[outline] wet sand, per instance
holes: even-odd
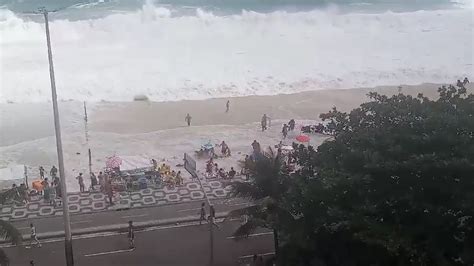
[[[228,99],[212,99],[196,101],[162,102],[110,102],[88,103],[88,125],[89,141],[86,141],[83,102],[61,102],[60,107],[65,164],[68,186],[72,192],[79,189],[75,177],[80,172],[87,173],[88,165],[87,149],[91,147],[93,156],[93,170],[98,171],[103,169],[107,157],[115,154],[125,156],[137,156],[165,161],[172,165],[182,163],[183,153],[192,153],[209,140],[215,144],[225,139],[232,151],[233,157],[220,160],[219,164],[227,168],[237,165],[237,161],[245,154],[251,151],[250,143],[255,139],[265,147],[273,146],[281,140],[281,125],[292,118],[296,119],[297,126],[318,121],[320,113],[326,112],[335,106],[342,111],[348,111],[367,100],[366,94],[372,90],[388,95],[400,92],[398,87],[382,87],[374,89],[330,90],[306,92],[287,95],[265,96],[254,96],[230,98],[230,113],[225,113],[225,104]],[[48,169],[53,165],[57,165],[57,158],[51,107],[50,103],[18,104],[0,104],[0,168],[15,164],[26,164],[34,175],[40,164]],[[421,86],[403,86],[401,92],[413,95],[420,93],[435,99],[439,85],[426,84]],[[258,126],[263,112],[272,118],[272,125],[268,131],[262,133]],[[325,136],[313,135],[310,143],[317,146],[324,140]],[[189,112],[193,118],[191,127],[187,127],[183,117]],[[299,132],[294,131],[284,141],[290,144]],[[203,168],[203,161],[198,161],[198,167]],[[473,93],[473,86],[469,86],[469,92]]]

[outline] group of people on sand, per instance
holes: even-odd
[[[288,134],[289,131],[294,131],[296,123],[294,119],[292,119],[287,123],[289,124],[284,124],[282,130],[283,139],[284,138],[286,138]]]
[[[178,186],[183,185],[184,181],[181,171],[176,171],[172,169],[171,170],[171,166],[166,164],[167,163],[163,163],[160,167],[155,167],[154,165],[153,171],[156,171],[158,178],[160,178],[162,182],[169,186]]]
[[[33,187],[36,191],[37,194],[42,195],[45,202],[52,205],[56,206],[58,201],[57,199],[62,196],[61,189],[61,181],[58,175],[58,169],[53,165],[49,173],[49,180],[47,176],[46,178],[45,172],[46,172],[43,166],[39,166],[39,170],[40,180],[33,183]]]
[[[187,115],[185,117],[185,121],[187,124],[187,126],[191,126],[191,122],[192,118],[190,114],[188,112]],[[228,99],[225,106],[226,106],[225,114],[226,112],[227,114],[230,110],[230,102]]]
[[[463,88],[469,83],[471,82],[469,80],[466,76],[462,82],[459,80],[457,80],[457,82],[456,86],[461,87],[459,88]]]
[[[219,168],[218,164],[215,162],[213,158],[210,158],[206,163],[206,177],[209,178],[216,178],[229,179],[233,179],[236,175],[237,171],[236,173],[233,166],[229,171],[225,171],[222,167]]]

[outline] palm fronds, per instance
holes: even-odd
[[[6,221],[2,220],[0,220],[0,238],[2,238],[11,241],[11,243],[16,244],[20,244],[22,241],[22,236],[20,232],[10,223]]]
[[[265,221],[255,218],[249,218],[247,221],[236,229],[233,234],[236,240],[240,240],[246,238],[258,228],[260,227],[264,227],[265,223]]]
[[[226,218],[227,219],[236,218],[241,217],[245,215],[252,216],[256,216],[257,213],[260,212],[261,206],[257,205],[253,205],[251,206],[250,206],[234,210],[229,212]]]
[[[231,185],[232,189],[230,193],[234,197],[242,197],[240,198],[250,199],[254,200],[260,198],[261,192],[258,187],[251,183],[237,182],[232,182]]]
[[[10,265],[10,261],[8,257],[2,248],[1,250],[0,248],[0,266],[6,266]]]

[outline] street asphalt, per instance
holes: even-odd
[[[107,233],[76,237],[73,242],[75,265],[94,266],[121,265],[128,266],[136,265],[151,266],[161,265],[172,266],[176,265],[185,266],[209,266],[210,250],[209,224],[200,225],[195,223],[187,224],[150,228],[145,229],[136,233],[136,248],[132,250],[128,249],[128,240],[126,234],[114,233]],[[214,266],[241,265],[240,261],[249,261],[253,254],[263,254],[267,256],[271,255],[273,251],[273,236],[271,232],[261,230],[252,235],[247,239],[237,241],[231,237],[232,233],[239,224],[237,221],[218,223],[219,227],[214,229]],[[29,266],[29,260],[35,260],[35,266],[47,266],[65,265],[64,252],[64,242],[60,239],[51,239],[43,241],[43,247],[26,248],[25,246],[9,247],[4,248],[11,261],[11,266],[22,265]]]
[[[159,221],[186,218],[199,217],[200,204],[204,201],[189,202],[151,207],[102,212],[71,215],[71,228],[74,230],[114,225],[125,224],[130,220],[137,222]],[[52,217],[39,218],[16,221],[11,222],[24,234],[29,235],[29,224],[33,222],[40,237],[43,233],[53,232],[59,232],[64,231],[63,216],[50,216]],[[215,207],[217,213],[226,212],[235,209],[241,208],[249,204],[247,201],[240,199],[234,199],[218,199],[211,202]],[[209,210],[206,203],[206,213]]]

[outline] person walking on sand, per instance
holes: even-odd
[[[470,83],[469,79],[466,77],[465,77],[462,83],[464,86],[468,84],[469,83]]]
[[[36,229],[32,222],[31,224],[30,222],[30,247],[34,246],[33,245],[33,242],[35,242],[35,244],[37,247],[41,247],[41,244],[37,237]]]
[[[226,113],[228,113],[230,108],[230,102],[231,101],[227,100],[226,107]]]
[[[284,124],[282,130],[283,138],[286,138],[288,134],[288,125],[286,124]]]
[[[265,113],[262,117],[261,122],[262,132],[266,130],[267,128],[267,117]]]
[[[40,165],[39,170],[40,178],[43,179],[45,178],[45,171],[43,167],[41,166]]]
[[[291,119],[288,124],[289,126],[289,131],[294,131],[295,127],[295,123],[296,124],[294,119]]]
[[[82,193],[85,192],[85,188],[84,181],[82,173],[78,173],[80,174],[75,178],[79,181],[78,182],[80,188],[80,192]]]
[[[188,112],[185,118],[185,122],[186,121],[188,126],[192,125],[191,124],[191,120],[192,118]]]
[[[202,202],[200,212],[200,218],[199,223],[201,226],[202,222],[203,221],[207,221],[206,218],[205,204],[206,203]]]
[[[135,248],[134,239],[135,234],[134,236],[134,234],[133,221],[129,221],[128,224],[129,224],[128,229],[129,248],[132,249],[134,249]]]

